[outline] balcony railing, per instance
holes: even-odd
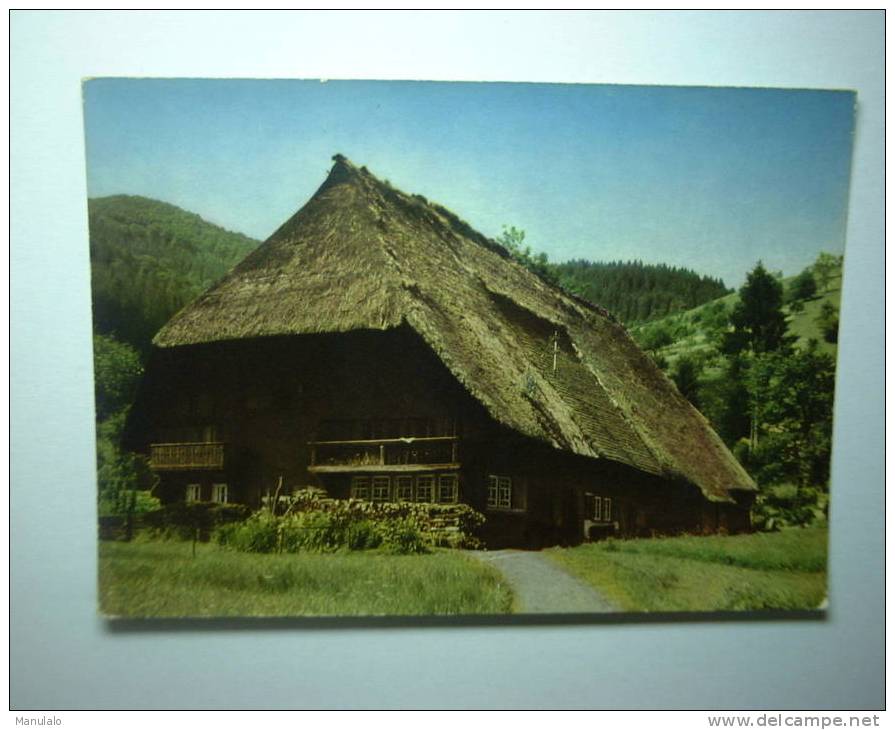
[[[167,443],[150,445],[150,460],[151,468],[155,470],[220,469],[224,468],[225,444],[221,442],[201,442],[197,443]]]
[[[433,467],[448,468],[459,468],[458,438],[454,436],[438,436],[367,440],[314,441],[309,443],[311,461],[309,471],[316,472],[357,471],[414,471]]]

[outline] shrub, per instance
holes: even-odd
[[[139,353],[131,346],[108,335],[94,334],[93,341],[94,359],[96,415],[98,423],[115,414],[124,412],[133,401],[139,381],[144,372]]]
[[[334,515],[320,511],[311,511],[283,517],[279,521],[280,537],[279,549],[286,552],[297,552],[303,550],[315,552],[326,552],[335,550],[347,544],[345,524]]]
[[[243,526],[235,523],[220,526],[214,531],[213,536],[214,540],[218,545],[234,547],[237,540],[236,533]]]
[[[837,308],[831,302],[824,302],[818,315],[815,320],[825,341],[829,343],[834,344],[838,342],[839,317]]]
[[[244,552],[267,553],[273,552],[277,549],[279,537],[278,519],[263,511],[259,511],[241,523],[233,523],[220,526],[215,530],[215,540],[220,544]]]
[[[644,350],[651,351],[656,351],[674,343],[674,336],[671,327],[664,323],[656,323],[639,331],[639,343]]]
[[[384,520],[377,526],[382,539],[382,546],[385,551],[394,554],[419,554],[428,552],[428,546],[419,524],[413,518],[402,518],[398,519]]]
[[[485,522],[483,515],[466,504],[376,503],[350,499],[342,500],[329,499],[318,491],[299,490],[291,495],[278,497],[275,515],[268,506],[259,511],[243,525],[217,527],[215,538],[220,544],[247,551],[326,552],[342,549],[359,550],[379,548],[396,553],[424,553],[432,545],[456,548],[473,548],[482,546],[476,534]],[[270,539],[270,530],[275,532],[276,538]]]
[[[157,483],[157,479],[149,468],[148,460],[144,457],[124,450],[120,447],[121,435],[127,414],[126,409],[113,415],[98,425],[96,430],[97,444],[98,513],[103,516],[135,514],[158,509],[159,503],[148,494]]]
[[[700,385],[699,379],[702,373],[701,365],[693,358],[689,356],[683,355],[678,360],[671,376],[680,393],[698,409],[700,403],[699,395]]]
[[[767,488],[757,497],[752,510],[752,524],[757,529],[765,531],[774,531],[787,527],[799,527],[824,524],[827,518],[828,502],[828,494],[822,490],[809,488],[798,489],[793,485],[779,485],[772,488]]]
[[[166,505],[160,509],[147,513],[143,517],[143,524],[160,536],[184,539],[193,539],[198,533],[199,539],[206,540],[220,526],[245,520],[250,514],[249,508],[244,505],[201,502],[184,503],[179,502]]]
[[[246,505],[236,504],[213,504],[209,509],[211,523],[216,526],[243,521],[250,515],[250,509]]]
[[[349,550],[357,550],[372,549],[380,546],[383,541],[382,531],[378,528],[376,523],[370,520],[360,520],[347,529],[347,546]]]
[[[815,296],[817,292],[817,284],[811,269],[806,269],[793,279],[788,288],[787,293],[787,301],[791,303],[804,301]]]

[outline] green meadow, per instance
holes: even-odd
[[[592,585],[623,610],[671,612],[703,611],[816,609],[826,598],[827,531],[825,527],[787,529],[776,533],[759,533],[737,536],[692,536],[627,540],[612,540],[563,549],[550,549],[544,552],[569,572]]]
[[[329,616],[495,614],[510,612],[513,596],[496,571],[457,552],[441,549],[425,555],[390,555],[368,551],[327,554],[251,554],[228,550],[213,544],[197,543],[194,557],[191,542],[101,542],[99,548],[99,596],[101,613],[113,617]]]

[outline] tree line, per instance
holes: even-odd
[[[538,275],[568,291],[603,307],[624,323],[631,324],[650,321],[693,308],[731,292],[721,279],[699,274],[689,269],[661,264],[646,264],[640,260],[601,262],[579,259],[558,263],[550,262],[546,253],[534,253],[525,243],[525,231],[506,225],[496,240],[510,252],[511,256]]]

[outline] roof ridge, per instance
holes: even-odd
[[[441,228],[447,231],[453,236],[462,236],[495,253],[502,258],[518,263],[509,249],[493,238],[484,235],[455,213],[443,205],[429,199],[424,195],[407,193],[392,185],[388,179],[380,179],[365,166],[358,166],[340,152],[332,156],[334,164],[321,190],[332,180],[334,185],[354,178],[369,183],[375,188],[379,188],[386,198],[411,207],[420,206],[434,214]],[[538,274],[520,263],[523,269],[555,291],[567,297],[577,304],[618,323],[617,318],[608,310],[570,291]]]

